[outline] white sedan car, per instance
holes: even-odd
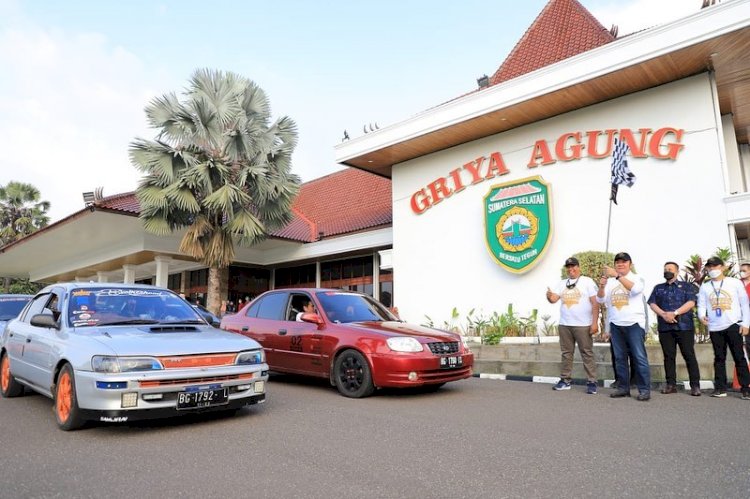
[[[35,296],[17,318],[8,323],[0,342],[0,387],[2,396],[7,398],[22,395],[25,389],[31,389],[53,399],[56,422],[62,430],[76,429],[89,420],[120,422],[211,410],[234,410],[264,401],[268,370],[262,347],[252,339],[216,329],[207,324],[187,302],[169,290],[150,286],[101,283],[70,283],[50,285]]]

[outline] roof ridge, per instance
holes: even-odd
[[[550,0],[548,2],[492,76],[490,82],[490,86],[495,85],[560,61],[613,41],[615,37],[577,0]],[[570,20],[572,16],[564,16],[554,15],[553,10],[561,10],[567,8],[587,21],[583,28],[572,32],[576,37],[575,41],[584,42],[585,47],[575,47],[570,40],[562,40],[561,33],[568,34],[563,30],[556,34],[559,38],[548,40],[553,49],[555,42],[566,44],[562,47],[572,53],[559,53],[564,51],[558,51],[557,55],[550,51],[551,56],[544,58],[534,57],[526,52],[532,52],[532,47],[529,46],[531,37],[538,33],[544,34],[549,30],[548,26],[559,27]],[[587,40],[587,36],[595,33],[598,40]]]
[[[318,237],[317,228],[317,223],[312,220],[305,215],[301,210],[292,206],[291,211],[301,218],[310,227],[311,241],[316,241]]]

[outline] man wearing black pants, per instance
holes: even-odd
[[[664,266],[664,277],[667,282],[656,285],[649,298],[648,302],[651,308],[658,316],[658,329],[660,342],[664,356],[666,384],[660,393],[667,394],[677,393],[676,382],[676,348],[678,344],[687,365],[691,389],[691,395],[700,397],[700,372],[694,349],[694,333],[693,308],[696,302],[696,287],[691,283],[677,281],[679,266],[674,262],[667,262]]]
[[[750,326],[750,304],[743,284],[737,279],[724,276],[724,263],[719,257],[712,257],[705,263],[710,280],[701,286],[698,297],[698,310],[699,318],[708,328],[714,351],[715,388],[712,397],[727,397],[726,355],[728,346],[733,358],[741,387],[742,398],[750,401],[750,375],[742,347],[743,340],[742,336],[748,335],[748,326]]]

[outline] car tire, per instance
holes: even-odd
[[[344,396],[352,398],[361,398],[369,396],[376,390],[372,380],[371,370],[365,357],[359,352],[355,350],[349,349],[340,353],[337,357],[334,364],[334,379],[335,385],[340,393]]]
[[[4,353],[0,359],[0,392],[4,398],[18,397],[24,393],[24,387],[19,383],[16,380],[12,375],[10,368],[10,362],[7,353]]]
[[[81,415],[77,400],[74,373],[71,365],[66,363],[61,369],[55,386],[54,401],[54,413],[59,428],[65,431],[70,431],[80,428],[85,422]]]

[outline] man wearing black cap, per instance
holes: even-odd
[[[562,359],[560,381],[552,388],[556,390],[569,390],[571,386],[573,359],[575,350],[575,346],[577,342],[587,377],[587,394],[597,394],[597,378],[596,363],[593,352],[593,337],[598,331],[598,324],[599,306],[596,300],[597,286],[591,278],[581,275],[579,262],[574,256],[565,261],[565,266],[568,278],[560,281],[553,292],[548,286],[546,297],[551,304],[561,301],[560,319],[558,327]]]
[[[636,382],[639,393],[637,397],[639,401],[650,401],[650,373],[647,353],[645,347],[645,327],[646,319],[643,301],[644,280],[631,271],[632,259],[628,253],[622,252],[614,256],[614,268],[605,265],[604,274],[600,280],[597,301],[607,306],[610,326],[610,331],[616,359],[617,377],[620,383],[617,390],[609,397],[618,398],[630,396],[630,378],[628,356],[628,349],[635,360],[637,377]]]
[[[712,397],[727,397],[726,354],[728,346],[734,361],[743,399],[750,400],[750,375],[742,347],[743,336],[747,336],[750,323],[750,305],[747,293],[741,281],[724,275],[724,261],[717,257],[708,258],[705,266],[709,280],[703,283],[698,294],[698,317],[708,328],[714,351],[714,381],[715,385]]]

